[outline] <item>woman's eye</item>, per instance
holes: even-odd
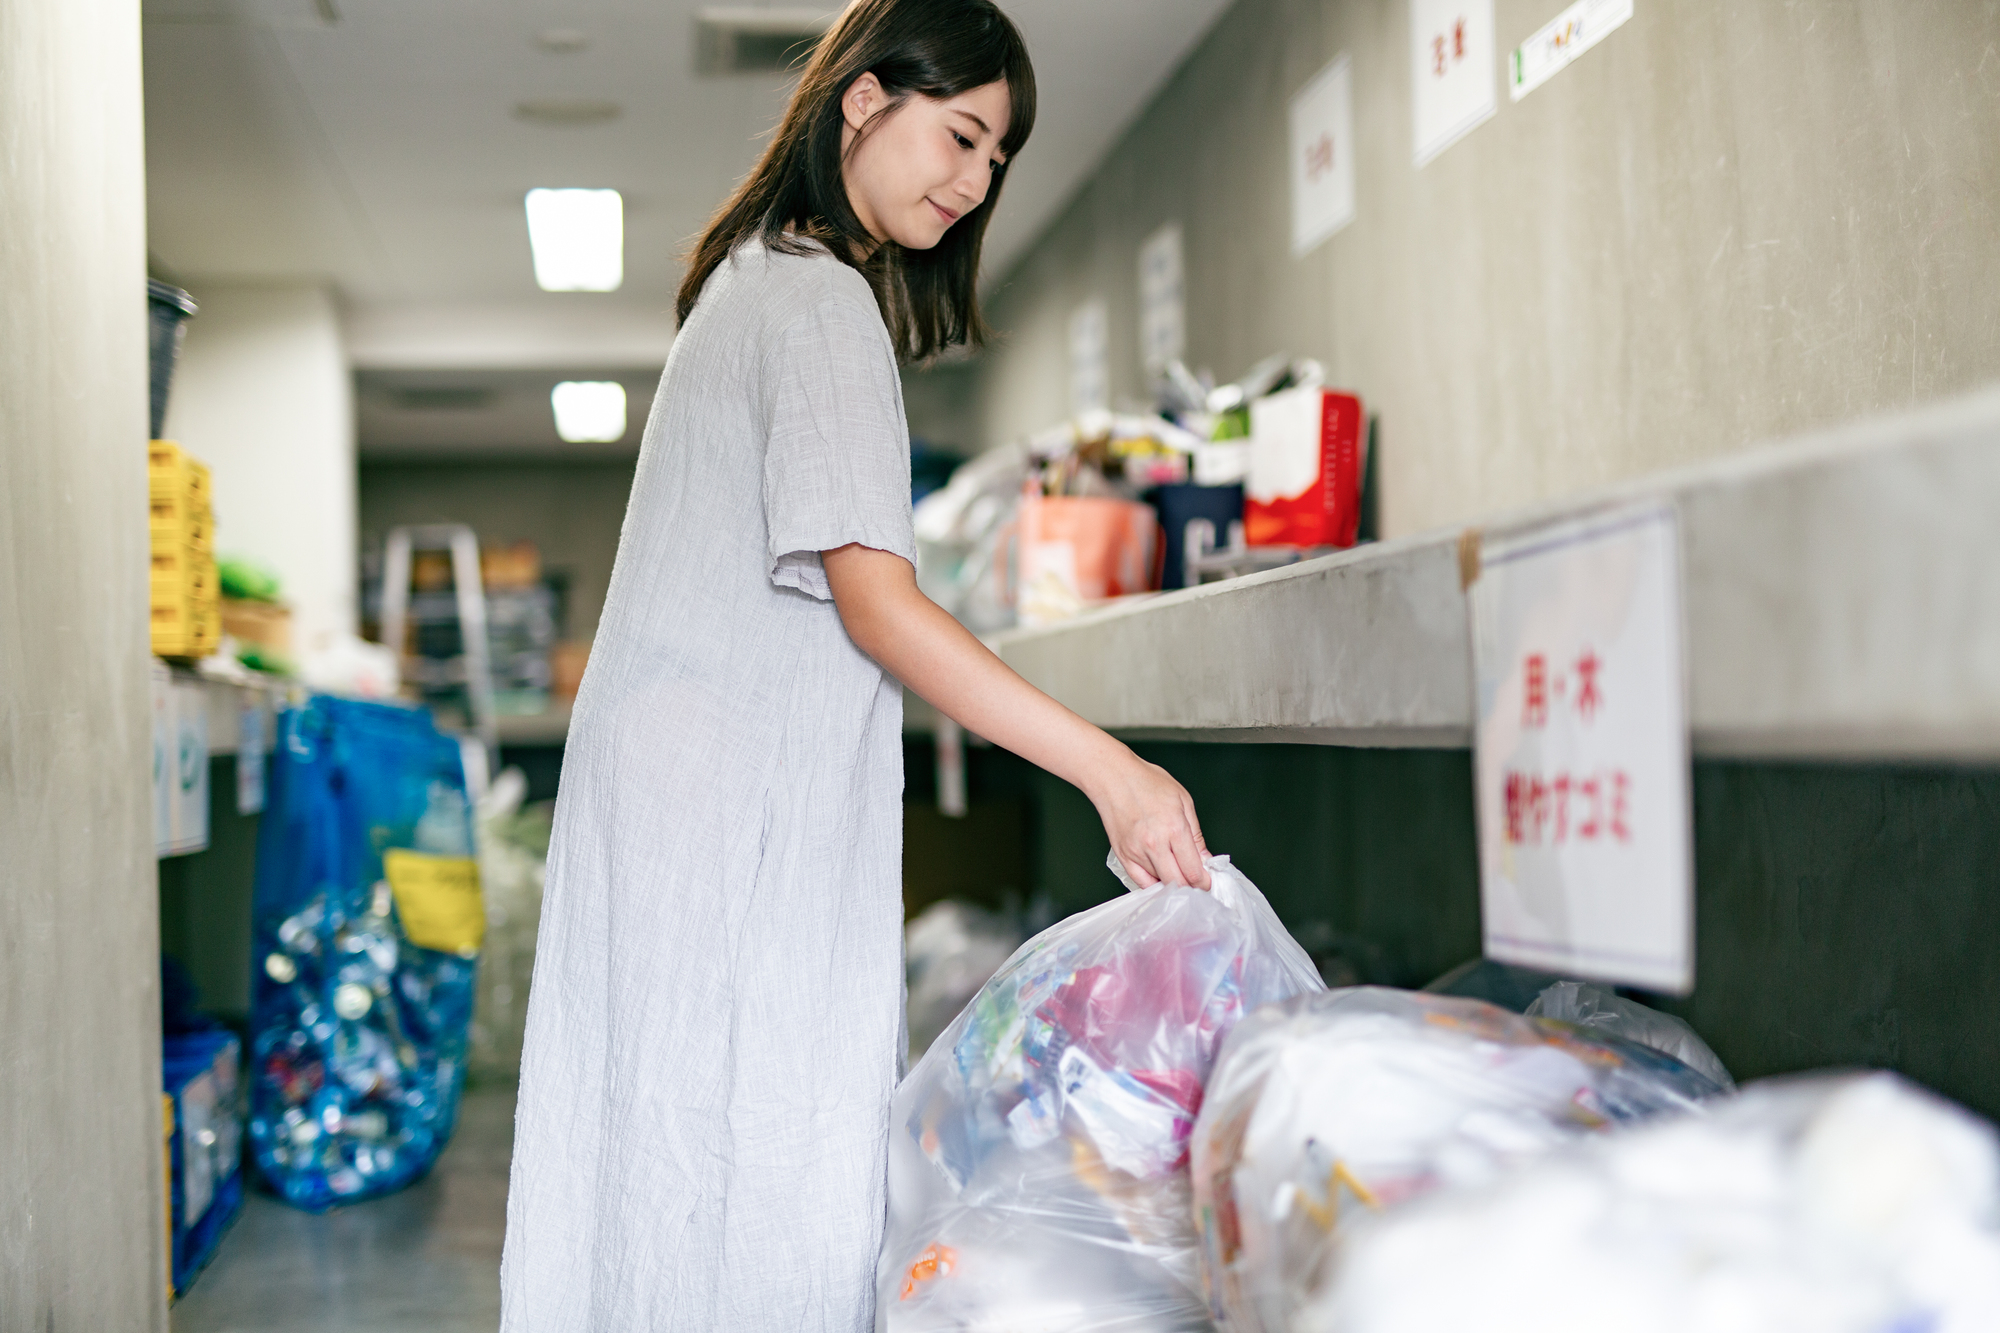
[[[953,137],[958,146],[962,149],[969,150],[974,147],[972,141],[960,134],[953,132]]]

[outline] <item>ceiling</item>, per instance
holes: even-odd
[[[201,282],[325,281],[339,294],[355,366],[422,385],[443,371],[491,372],[531,400],[527,380],[553,370],[640,379],[665,360],[681,249],[751,162],[782,108],[788,82],[776,74],[706,76],[695,73],[696,0],[144,0],[150,244],[158,265],[199,289]],[[1004,272],[1059,209],[1226,4],[1224,0],[1001,0],[1023,29],[1036,60],[1042,107],[1035,136],[1010,173],[1007,195],[988,236],[987,278]],[[615,186],[627,199],[626,286],[615,294],[543,294],[533,284],[521,200],[528,187]],[[463,427],[498,445],[499,403],[520,396],[509,391],[447,427],[445,414],[361,401],[364,446],[439,448]],[[515,107],[535,100],[614,102],[620,114],[590,125],[553,126],[518,119]],[[504,430],[555,444],[544,399]],[[554,28],[583,34],[583,49],[551,53],[536,40]]]

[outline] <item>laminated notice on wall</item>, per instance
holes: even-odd
[[[1503,962],[1683,994],[1693,985],[1693,915],[1687,717],[1677,525],[1671,505],[1646,502],[1483,542],[1470,595],[1477,690],[1475,764],[1485,953]]]
[[[469,957],[477,953],[483,941],[486,923],[476,860],[469,857],[438,856],[402,849],[389,849],[383,853],[384,873],[393,892],[405,935],[419,947]]]
[[[1496,113],[1497,107],[1494,0],[1410,0],[1415,165],[1420,168]]]
[[[1519,101],[1632,17],[1635,0],[1578,0],[1512,52],[1508,65],[1510,100]]]

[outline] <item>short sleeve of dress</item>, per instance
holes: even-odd
[[[856,543],[896,554],[915,564],[908,435],[894,354],[871,294],[842,292],[836,287],[792,323],[768,354],[771,422],[764,468],[764,502],[772,583],[831,600],[820,552]]]

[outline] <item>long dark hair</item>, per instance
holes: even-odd
[[[712,271],[741,241],[758,234],[772,250],[803,255],[815,240],[870,279],[900,357],[918,361],[958,344],[982,342],[986,330],[977,307],[976,285],[983,237],[1005,178],[1005,163],[996,168],[983,205],[956,221],[932,250],[909,251],[890,241],[876,247],[849,203],[842,172],[842,96],[856,78],[872,72],[892,102],[878,117],[899,108],[911,93],[941,100],[1005,79],[1012,102],[1008,127],[999,147],[1008,163],[1030,135],[1036,110],[1034,75],[1024,42],[1010,20],[989,0],[855,0],[816,46],[775,135],[756,166],[714,217],[692,250],[677,301],[677,318],[685,322]]]

